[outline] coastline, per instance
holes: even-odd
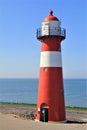
[[[14,79],[0,79],[0,102],[8,102],[25,103],[35,103],[36,105],[37,101],[38,85],[38,79],[16,79],[12,78]],[[82,107],[87,107],[86,98],[86,91],[87,87],[86,85],[87,79],[64,79],[64,89],[65,105],[68,106],[73,106],[71,107],[75,106]]]
[[[54,122],[46,123],[38,122],[30,120],[26,120],[16,117],[14,117],[14,116],[10,114],[9,115],[1,114],[0,112],[0,129],[3,130],[54,130],[52,129],[59,130],[57,129],[62,130],[86,130],[87,126],[87,124],[82,124],[72,123],[74,124],[70,123],[66,124],[64,123],[60,123]]]
[[[12,103],[0,102],[0,113],[5,114],[13,114],[15,118],[16,117],[19,117],[26,120],[35,120],[36,114],[36,104],[32,104],[20,103]],[[73,122],[82,123],[87,123],[87,108],[70,107],[65,107],[66,115],[66,119],[68,122],[72,122],[73,124]]]
[[[36,104],[22,103],[17,103],[11,102],[13,103],[9,102],[0,102],[0,105],[8,105],[12,106],[10,105],[15,106],[22,106],[27,107],[25,106],[30,107],[36,107]],[[65,106],[65,109],[68,110],[72,110],[83,111],[87,111],[87,107],[78,107],[72,106],[74,107],[70,106]]]
[[[87,109],[86,111],[82,110],[81,112],[81,110],[77,110],[73,109],[70,110],[70,108],[66,109],[66,115],[67,123],[53,122],[48,123],[40,122],[36,122],[35,119],[36,109],[36,105],[34,104],[25,104],[21,103],[23,104],[15,103],[0,103],[0,129],[3,130],[30,130],[28,129],[33,130],[54,130],[52,129],[59,130],[57,129],[64,130],[71,130],[69,129],[74,130],[72,129],[77,130],[77,129],[80,130],[85,130],[87,126]]]

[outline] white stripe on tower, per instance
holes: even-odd
[[[61,54],[61,52],[59,51],[42,51],[41,54],[40,67],[62,67]]]

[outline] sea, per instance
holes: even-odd
[[[38,79],[0,79],[0,102],[17,103],[22,103],[37,104],[38,85]],[[64,79],[64,90],[65,102],[65,106],[78,107],[86,107],[87,109],[87,79]]]

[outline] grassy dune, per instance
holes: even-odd
[[[37,104],[33,104],[21,103],[12,103],[4,102],[0,102],[0,105],[8,105],[13,106],[26,107],[34,107],[35,109],[36,105]],[[79,107],[74,107],[66,106],[66,108],[65,106],[66,110],[70,110],[83,111],[87,111],[87,108]]]

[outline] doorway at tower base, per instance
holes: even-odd
[[[57,112],[53,112],[54,110],[52,112],[52,108],[51,110],[48,105],[46,103],[42,103],[38,109],[37,111],[38,111],[36,118],[36,121],[47,122],[66,122],[66,118],[64,117],[60,119],[60,114],[59,117]],[[56,118],[55,119],[55,117],[56,117]]]
[[[47,104],[46,103],[42,103],[40,106],[40,108],[38,108],[39,120],[37,121],[48,122],[48,110],[49,108]]]

